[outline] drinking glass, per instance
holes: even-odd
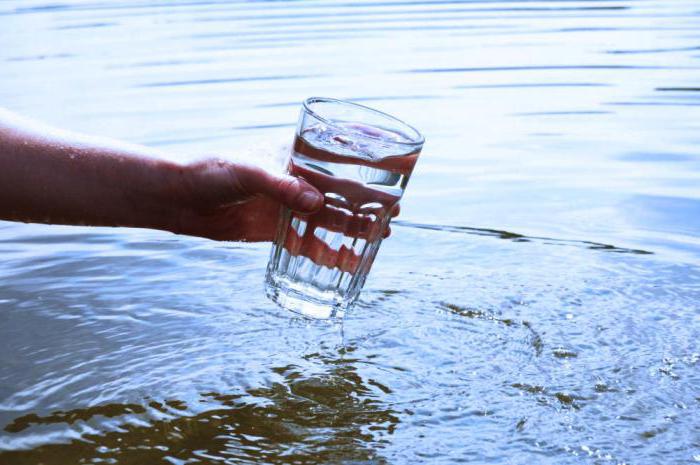
[[[313,97],[303,103],[287,169],[288,174],[302,178],[317,188],[325,196],[322,208],[314,214],[304,215],[282,208],[266,274],[266,292],[271,299],[282,307],[309,317],[322,318],[342,317],[358,298],[392,217],[398,210],[398,205],[423,145],[424,138],[417,130],[393,116],[361,105],[336,99]]]

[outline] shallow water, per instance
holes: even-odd
[[[213,242],[149,231],[0,224],[0,464],[152,463],[593,464],[695,463],[700,461],[700,83],[700,13],[695,0],[539,1],[380,0],[239,2],[207,1],[45,2],[2,0],[0,4],[0,105],[60,126],[152,145],[183,161],[211,152],[233,157],[243,148],[290,143],[300,101],[311,94],[347,98],[396,114],[423,130],[428,141],[402,205],[402,215],[381,250],[358,307],[340,324],[296,319],[266,301],[262,284],[269,246]]]

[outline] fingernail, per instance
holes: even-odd
[[[302,207],[306,210],[313,210],[317,208],[322,199],[320,195],[315,192],[311,191],[307,191],[302,193],[299,199],[299,203],[301,207]]]

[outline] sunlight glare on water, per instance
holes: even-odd
[[[504,1],[475,0],[225,1],[71,0],[60,2],[1,0],[0,5],[0,106],[76,131],[118,138],[159,148],[171,159],[184,162],[213,153],[281,169],[277,148],[291,143],[301,100],[312,95],[349,99],[394,114],[423,131],[427,142],[402,203],[402,213],[381,250],[357,307],[341,323],[306,321],[279,310],[264,297],[263,280],[269,245],[221,243],[142,230],[95,229],[0,223],[0,464],[152,463],[505,464],[623,464],[695,463],[700,455],[700,115],[700,14],[693,0]]]

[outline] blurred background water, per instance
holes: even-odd
[[[423,130],[428,141],[402,205],[392,238],[383,245],[358,307],[341,324],[300,320],[274,307],[264,296],[262,284],[269,245],[220,243],[150,231],[0,224],[0,465],[101,463],[448,464],[647,464],[700,462],[700,5],[694,0],[486,0],[70,1],[0,0],[0,105],[61,127],[159,147],[173,159],[184,161],[213,153],[234,158],[244,152],[266,166],[275,166],[260,147],[290,143],[301,100],[314,94],[349,99],[395,114]]]

